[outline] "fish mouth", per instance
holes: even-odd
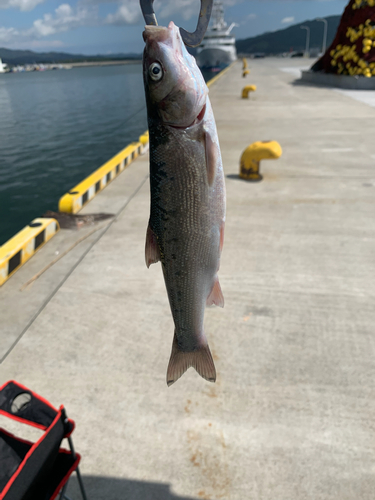
[[[146,25],[145,28],[144,32],[142,33],[143,39],[146,43],[148,42],[152,44],[160,43],[161,42],[165,42],[170,36],[170,31],[166,28],[162,26]]]
[[[194,120],[188,125],[187,126],[185,125],[180,126],[174,125],[167,123],[165,124],[173,128],[178,129],[187,129],[197,125],[201,123],[204,117],[206,110],[206,104],[204,104],[202,108]]]

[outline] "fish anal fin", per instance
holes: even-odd
[[[160,259],[160,251],[158,246],[156,237],[154,233],[150,227],[150,225],[148,225],[146,236],[145,253],[145,259],[147,267],[149,268],[151,264],[157,263]]]
[[[208,306],[210,306],[214,304],[220,307],[224,307],[224,299],[221,288],[218,278],[216,278],[216,280],[214,284],[210,294],[207,299],[206,304]]]
[[[218,146],[212,139],[210,132],[206,130],[205,135],[205,145],[206,159],[207,177],[209,186],[211,186],[215,179],[217,167],[218,158],[219,154],[218,150]]]
[[[172,350],[167,371],[167,385],[170,386],[175,382],[186,372],[189,367],[193,367],[201,377],[211,382],[216,382],[216,372],[214,363],[208,344],[206,343],[193,351],[186,352],[182,351],[178,344],[176,333],[175,332],[172,346]]]

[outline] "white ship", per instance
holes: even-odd
[[[196,59],[199,67],[205,69],[214,69],[218,70],[228,65],[237,59],[235,44],[235,38],[230,34],[236,23],[233,23],[228,27],[224,19],[224,15],[223,4],[219,1],[214,1],[211,18],[211,22],[209,26],[202,42],[197,49]]]
[[[6,63],[2,63],[2,59],[0,57],[0,73],[3,73],[8,71],[8,68]]]

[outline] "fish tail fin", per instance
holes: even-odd
[[[193,367],[201,377],[211,382],[216,382],[216,372],[214,362],[207,342],[198,349],[194,351],[186,352],[182,351],[178,345],[176,333],[174,335],[171,355],[167,371],[167,385],[170,386],[175,382],[186,372],[189,367]]]

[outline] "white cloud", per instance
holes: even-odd
[[[188,20],[195,15],[196,17],[199,13],[199,4],[194,0],[171,0],[163,4],[162,8],[156,12],[156,16],[162,19],[172,19],[176,14],[182,16],[184,20]]]
[[[282,19],[281,23],[284,24],[289,24],[293,22],[294,22],[295,18],[293,17],[286,17]]]
[[[59,40],[48,40],[44,39],[36,40],[31,40],[19,41],[19,39],[12,45],[14,48],[21,49],[31,50],[38,49],[47,49],[49,52],[53,48],[60,48],[66,46],[63,42]]]
[[[200,0],[163,0],[163,2],[157,2],[155,8],[156,18],[162,20],[171,20],[177,17],[181,17],[186,21],[192,18],[198,18],[200,7]],[[142,23],[143,25],[143,19],[139,3],[139,0],[121,0],[116,13],[108,15],[105,21],[108,24],[122,25]],[[231,6],[242,2],[245,0],[224,0],[224,5]],[[103,3],[113,0],[84,0],[89,3]]]
[[[19,35],[19,33],[16,29],[12,28],[8,28],[0,27],[0,43],[7,43],[11,41]]]
[[[243,26],[248,24],[248,22],[253,20],[257,18],[258,16],[254,13],[250,13],[244,18],[238,21],[237,25],[239,26]]]
[[[139,3],[137,0],[126,0],[121,2],[115,14],[109,14],[105,20],[105,23],[117,25],[136,24],[143,19]]]
[[[8,28],[0,27],[0,44],[5,45],[9,48],[31,50],[29,49],[52,48],[59,48],[65,45],[61,40],[50,40],[36,39],[31,30],[19,31],[13,28]]]
[[[63,47],[65,44],[60,40],[34,40],[30,42],[28,42],[28,46],[31,48],[43,48],[47,47],[48,48],[52,47],[57,48]]]
[[[224,7],[227,6],[233,6],[238,4],[245,3],[243,2],[247,0],[223,0],[223,3]]]
[[[32,27],[26,30],[18,30],[14,28],[10,28],[0,27],[0,43],[8,46],[17,47],[35,48],[50,47],[60,47],[64,44],[58,40],[54,40],[44,41],[39,39],[63,32],[82,26],[91,26],[100,24],[96,6],[83,6],[80,4],[73,8],[69,4],[65,3],[57,7],[53,13],[47,13],[40,19],[35,20]]]
[[[22,11],[29,11],[33,9],[39,4],[44,2],[44,0],[0,0],[0,9],[14,8],[18,9]]]
[[[98,24],[98,20],[97,9],[92,7],[88,8],[78,4],[74,9],[68,4],[62,4],[55,9],[54,15],[49,13],[44,15],[42,19],[38,19],[33,23],[33,27],[27,31],[28,34],[37,38],[52,35],[56,33],[68,31],[77,27],[87,25],[93,25]]]

